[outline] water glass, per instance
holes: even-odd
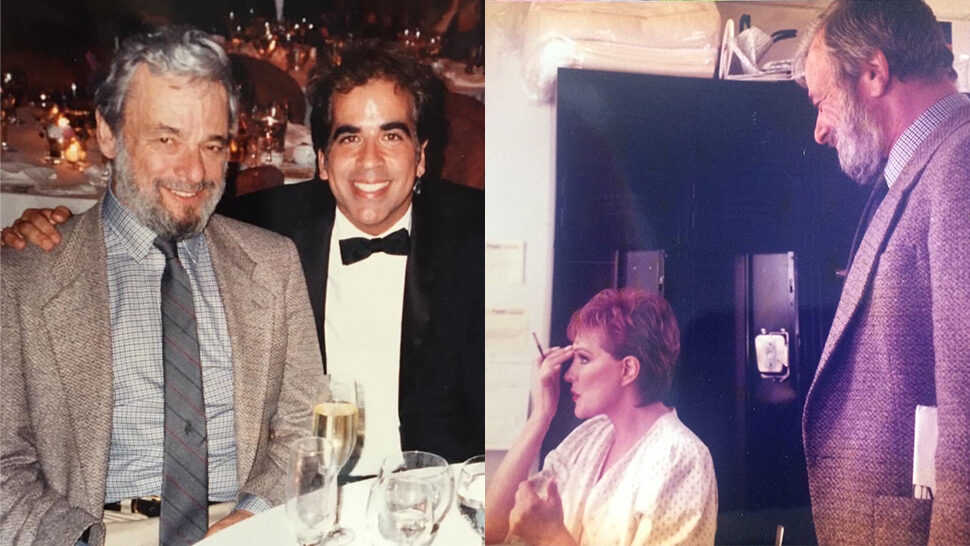
[[[463,517],[469,522],[484,541],[484,512],[485,490],[485,455],[478,455],[467,460],[462,464],[459,474],[457,486],[457,500],[458,508]]]
[[[433,525],[433,509],[436,493],[433,484],[424,480],[406,475],[392,475],[383,484],[383,501],[378,519],[378,527],[381,537],[397,544],[409,546],[425,542],[430,538]]]
[[[392,456],[385,460],[381,467],[378,479],[385,481],[395,476],[402,476],[410,479],[421,480],[431,485],[434,493],[433,506],[433,515],[434,531],[444,518],[451,506],[454,493],[454,475],[452,470],[445,459],[435,454],[421,451],[407,451],[398,456]]]
[[[300,546],[316,546],[335,521],[336,511],[337,482],[336,478],[339,467],[335,464],[334,453],[331,444],[326,439],[314,436],[302,438],[294,443],[291,449],[285,485],[286,514]]]

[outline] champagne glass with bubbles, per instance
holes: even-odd
[[[324,376],[324,382],[315,408],[314,406],[312,432],[317,436],[325,438],[333,445],[335,462],[338,469],[342,468],[348,461],[355,450],[359,432],[359,412],[357,400],[357,383],[352,380],[338,380],[330,376]],[[351,529],[339,526],[339,492],[338,490],[338,505],[336,526],[327,538],[327,544],[348,544],[354,540],[354,533]]]

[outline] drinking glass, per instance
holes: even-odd
[[[395,476],[401,476],[424,481],[430,484],[434,492],[433,507],[433,534],[451,506],[454,490],[454,476],[452,470],[445,459],[435,454],[421,451],[407,451],[397,456],[388,457],[383,463],[377,480],[386,481]]]
[[[284,103],[274,102],[263,105],[257,105],[253,110],[252,121],[256,128],[260,145],[261,164],[273,164],[278,166],[282,164],[285,145],[285,138],[287,123],[287,108]]]
[[[457,483],[457,501],[459,511],[477,532],[484,542],[484,511],[485,489],[485,455],[478,455],[467,460],[462,464]]]
[[[382,502],[378,519],[378,527],[381,537],[394,543],[409,546],[426,542],[431,536],[433,524],[433,509],[436,493],[433,484],[422,479],[404,474],[391,475],[384,483],[382,490]]]
[[[337,488],[336,477],[339,467],[336,463],[331,443],[324,438],[314,436],[303,438],[295,442],[291,448],[285,487],[286,513],[300,546],[313,546],[319,544],[325,532],[335,520]]]
[[[359,411],[357,401],[357,388],[356,381],[335,380],[332,376],[324,376],[324,381],[313,412],[312,434],[328,439],[333,447],[334,457],[337,469],[342,468],[350,458],[356,448],[359,431]],[[327,544],[347,544],[354,540],[354,533],[351,529],[339,526],[339,492],[338,499],[337,517],[333,531],[327,536]]]

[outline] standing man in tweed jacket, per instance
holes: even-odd
[[[804,409],[803,431],[814,519],[820,544],[970,544],[970,281],[970,99],[956,91],[952,57],[932,11],[920,0],[878,1],[843,1],[831,5],[808,36],[799,59],[804,65],[804,83],[817,110],[816,142],[836,147],[843,171],[860,183],[874,186],[854,243],[843,293]],[[935,452],[935,488],[931,499],[913,498],[914,422],[917,405],[937,407],[939,434]]]

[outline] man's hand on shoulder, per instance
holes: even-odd
[[[48,208],[40,209],[26,209],[18,220],[14,222],[12,226],[4,228],[0,234],[0,246],[21,250],[25,249],[29,241],[49,252],[63,241],[56,226],[65,222],[72,216],[71,211],[62,205],[52,209]]]
[[[205,537],[208,537],[233,525],[254,515],[253,513],[246,510],[236,510],[218,521],[210,527]]]

